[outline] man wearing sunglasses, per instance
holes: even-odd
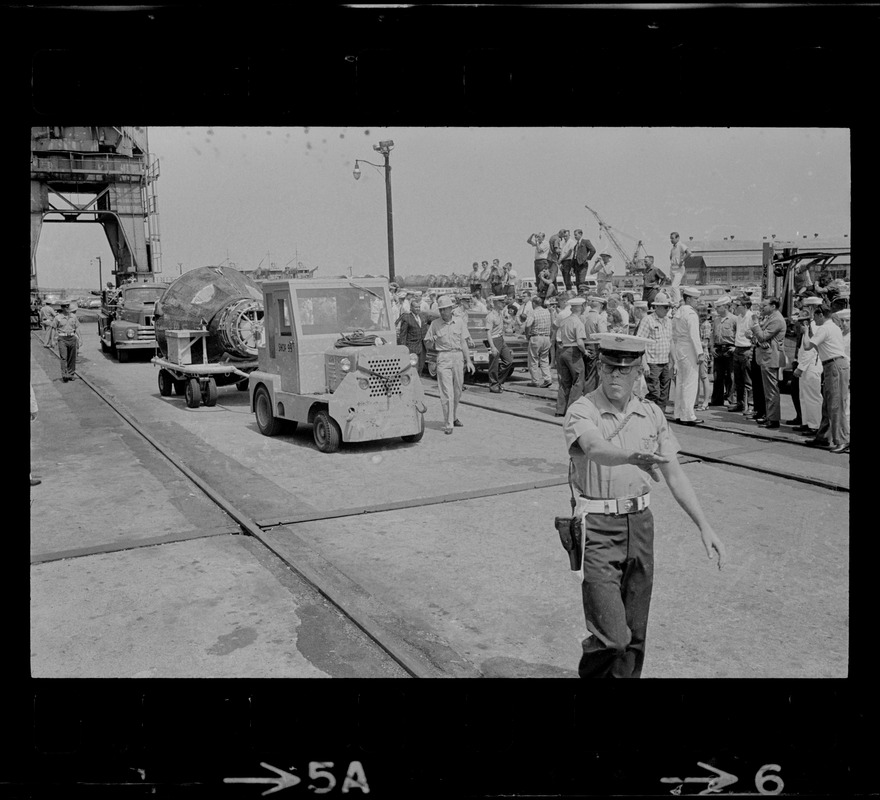
[[[600,387],[572,403],[562,426],[572,466],[572,491],[578,495],[574,516],[583,519],[582,596],[588,636],[583,642],[578,672],[582,678],[595,677],[636,678],[641,676],[645,653],[646,633],[653,579],[653,518],[650,506],[650,482],[664,477],[674,498],[699,528],[708,559],[716,555],[719,570],[726,557],[725,548],[707,520],[691,484],[678,461],[679,444],[659,406],[633,396],[633,386],[640,373],[640,366],[648,339],[630,335],[609,333],[591,335],[598,343]]]

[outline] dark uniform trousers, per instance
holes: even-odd
[[[569,258],[570,259],[563,259],[560,264],[561,273],[566,290],[570,290],[573,285],[573,281],[577,280],[575,263],[573,259]]]
[[[583,395],[584,367],[584,361],[580,349],[576,346],[564,346],[557,349],[557,374],[559,383],[556,414],[562,414],[566,412],[571,403]]]
[[[62,377],[73,377],[75,372],[77,351],[77,339],[75,335],[63,336],[58,336],[58,344],[61,363]]]
[[[580,678],[638,678],[641,674],[645,655],[646,633],[653,582],[653,515],[648,507],[641,511],[622,515],[588,514],[585,518],[584,578],[582,592],[586,626],[593,635],[584,640],[578,670]]]
[[[512,354],[508,346],[502,337],[494,337],[493,342],[497,352],[491,359],[488,371],[488,377],[492,386],[501,386],[509,377],[513,370],[513,359]]]
[[[733,345],[723,344],[714,346],[714,365],[713,388],[711,399],[711,404],[720,405],[726,401],[733,402],[733,357],[734,349]]]
[[[672,371],[670,362],[664,363],[648,363],[648,369],[645,373],[646,384],[648,389],[646,396],[647,400],[656,404],[659,408],[665,412],[668,402]]]

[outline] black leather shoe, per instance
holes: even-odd
[[[758,424],[761,425],[767,422],[766,417],[753,417],[754,421]]]
[[[780,421],[765,421],[761,426],[767,429],[780,429]]]
[[[830,448],[830,452],[840,454],[845,453],[849,453],[849,444],[843,444]]]
[[[803,427],[803,429],[799,431],[800,434],[806,436],[815,437],[819,430],[807,427]]]
[[[489,391],[493,393],[501,393],[502,391],[501,387],[491,387],[490,386]]]
[[[790,420],[786,420],[784,424],[788,425],[797,426],[801,426],[803,421],[799,418],[795,418]]]
[[[679,421],[681,425],[690,426],[696,426],[704,423],[704,421],[700,419],[696,419],[698,420]]]
[[[548,388],[552,386],[552,381],[548,381],[546,382],[541,384],[540,388]]]
[[[463,427],[463,424],[459,419],[455,419],[453,423],[454,427]]]

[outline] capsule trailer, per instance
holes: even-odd
[[[262,285],[265,312],[263,337],[258,350],[258,369],[249,375],[250,402],[260,431],[267,436],[280,432],[285,421],[292,425],[311,423],[316,447],[324,452],[334,452],[341,443],[373,441],[400,437],[409,442],[419,441],[424,433],[425,398],[417,370],[417,359],[404,345],[398,345],[391,317],[391,299],[387,281],[375,278],[307,279],[265,281]]]

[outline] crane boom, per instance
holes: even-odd
[[[610,228],[600,217],[596,211],[585,204],[585,208],[592,213],[596,219],[601,231],[607,235],[609,240],[623,261],[626,271],[631,273],[634,269],[634,261],[637,253],[642,244],[641,240],[639,240],[634,256],[631,258],[627,255],[619,241]]]

